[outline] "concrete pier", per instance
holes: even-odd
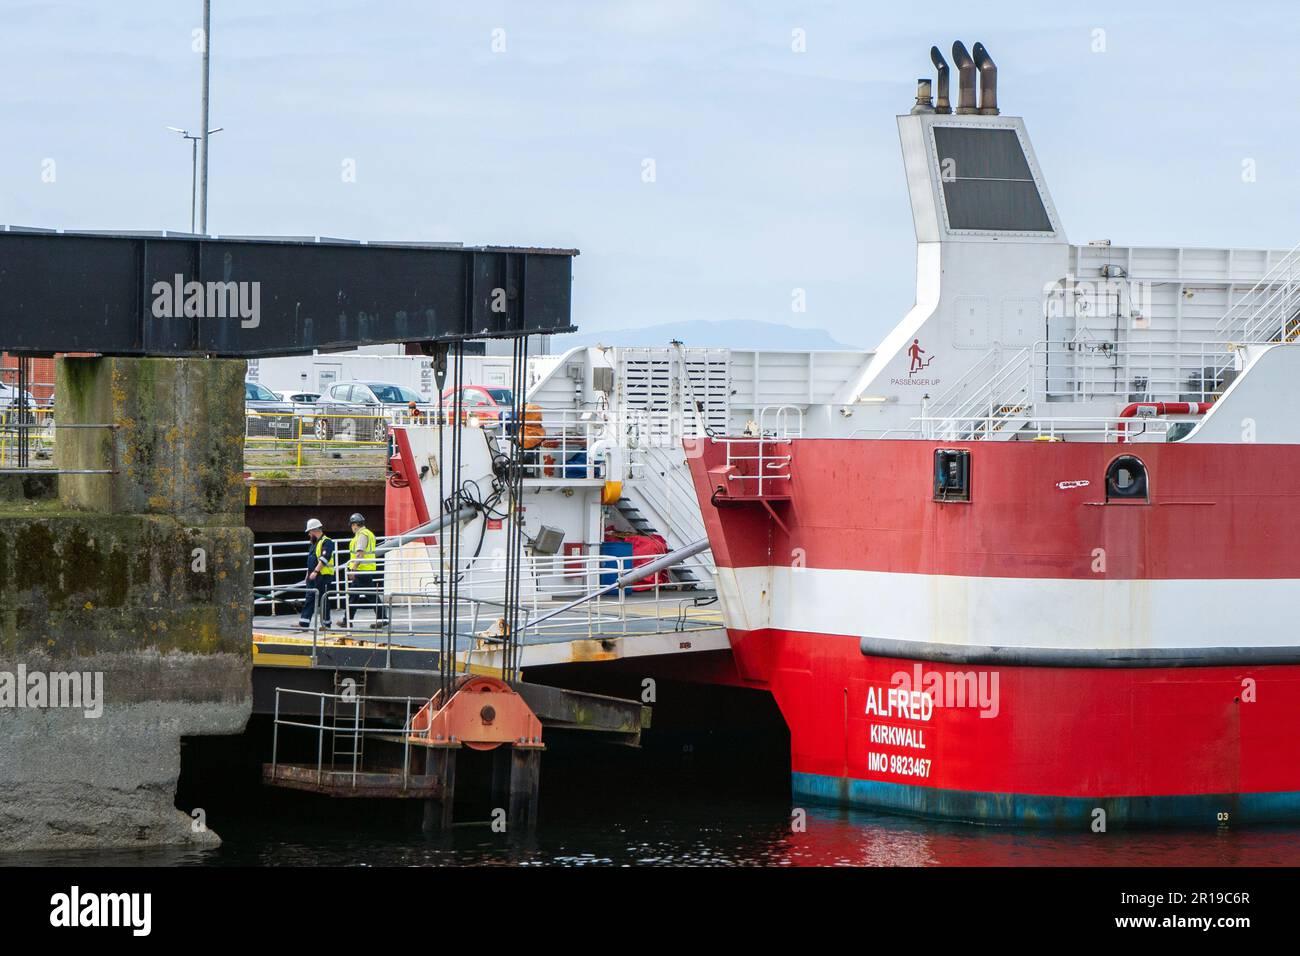
[[[60,430],[56,461],[59,470],[104,473],[59,476],[56,495],[48,483],[9,481],[0,486],[0,852],[218,842],[215,820],[193,819],[173,806],[183,736],[240,733],[251,710],[250,614],[252,533],[244,527],[243,448],[243,359],[61,358],[56,367],[56,422],[64,425],[107,425],[113,427]]]

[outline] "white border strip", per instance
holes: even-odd
[[[768,627],[786,630],[984,648],[993,647],[1114,650],[1243,647],[1286,647],[1296,645],[1295,616],[1300,604],[1300,579],[1154,579],[1132,580],[980,577],[781,567],[717,568],[717,584],[728,626],[748,631]]]

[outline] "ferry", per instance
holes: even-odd
[[[955,102],[947,57],[932,47],[933,78],[918,80],[916,103],[896,120],[916,237],[916,303],[834,399],[759,408],[747,426],[686,439],[684,448],[714,560],[714,577],[740,682],[771,691],[790,729],[794,799],[952,820],[1095,830],[1148,826],[1230,826],[1300,820],[1300,644],[1289,624],[1300,598],[1299,419],[1288,405],[1300,368],[1300,250],[1120,246],[1107,240],[1069,241],[1022,119],[999,111],[995,61],[984,45],[952,46]]]

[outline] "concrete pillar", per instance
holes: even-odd
[[[107,358],[61,358],[56,365],[56,423],[113,424],[118,427],[60,431],[56,445],[55,465],[64,470],[115,470],[116,475],[65,476],[60,479],[60,500],[69,507],[100,513],[124,515],[163,515],[210,525],[243,514],[244,377],[247,365],[243,360]]]
[[[242,470],[244,361],[207,359],[63,358],[56,365],[56,422],[116,426],[111,429],[59,429],[55,462],[62,469],[107,470],[113,474],[59,477],[57,498],[0,497],[0,851],[216,843],[217,819],[194,820],[173,807],[182,736],[239,733],[251,710],[251,639],[252,536],[243,523]],[[75,692],[84,695],[77,706],[66,706]]]

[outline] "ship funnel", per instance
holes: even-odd
[[[998,115],[997,96],[997,69],[988,52],[982,43],[976,42],[973,49],[974,64],[979,74],[979,105],[978,112],[982,115]]]
[[[956,114],[973,114],[977,112],[976,103],[976,91],[975,64],[967,50],[962,42],[958,41],[953,44],[952,51],[954,64],[958,71],[958,83],[959,87],[958,104],[956,110]]]
[[[930,53],[932,62],[936,69],[937,97],[935,104],[935,112],[941,114],[948,114],[952,113],[949,97],[949,67],[941,52],[937,46],[932,46]]]

